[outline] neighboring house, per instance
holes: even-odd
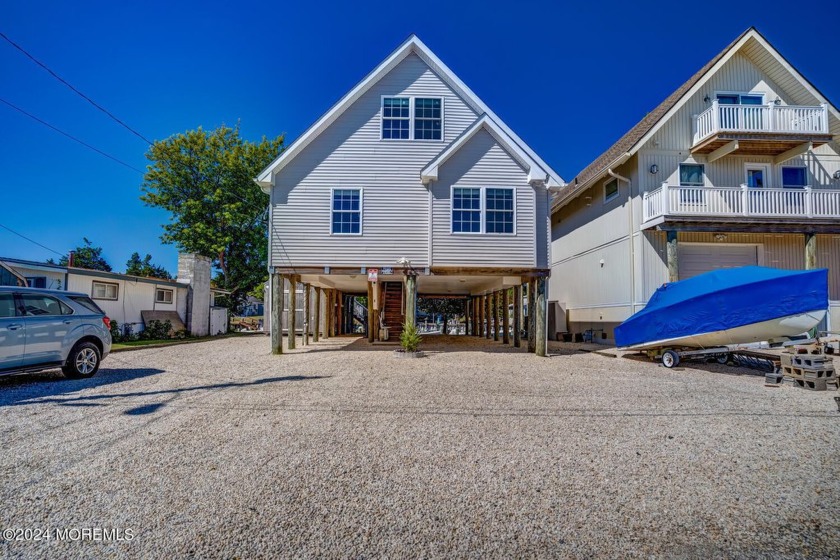
[[[261,316],[264,314],[264,302],[252,296],[247,296],[246,300],[243,306],[240,314],[244,317]]]
[[[17,276],[24,279],[30,287],[60,289],[88,294],[106,314],[128,332],[138,333],[144,329],[144,321],[155,319],[172,321],[174,328],[185,328],[197,336],[208,335],[214,326],[212,334],[226,331],[226,309],[214,307],[212,289],[210,285],[210,260],[193,255],[179,255],[179,277],[176,281],[130,275],[16,259],[0,257],[0,263]],[[192,309],[197,305],[206,311],[192,315]],[[19,282],[3,284],[16,286]],[[0,271],[0,279],[5,278]]]
[[[658,286],[718,268],[755,264],[789,269],[830,268],[830,329],[840,328],[840,112],[759,34],[751,27],[585,169],[552,201],[552,259],[551,298],[555,303],[550,337],[566,330],[577,333],[593,328],[597,339],[613,340],[613,327],[642,308]]]
[[[404,320],[413,322],[416,294],[471,297],[471,331],[475,333],[485,296],[531,281],[538,288],[531,292],[543,294],[549,271],[549,188],[563,185],[561,178],[544,162],[414,35],[409,38],[291,145],[257,177],[257,182],[270,197],[269,271],[329,292],[330,324],[338,324],[337,333],[354,323],[346,316],[356,307],[346,298],[369,295],[369,341],[384,327],[396,337]],[[369,283],[373,268],[379,272]]]

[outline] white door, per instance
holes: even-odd
[[[759,245],[743,245],[722,243],[718,244],[696,244],[684,243],[678,245],[679,273],[680,279],[684,280],[713,270],[759,264]]]
[[[767,164],[761,164],[747,163],[745,166],[745,183],[749,189],[749,201],[748,208],[750,214],[772,214],[775,209],[768,205],[769,201],[762,189],[769,187],[770,171],[770,166]]]

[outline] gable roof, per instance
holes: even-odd
[[[753,39],[801,83],[813,96],[827,104],[836,119],[840,120],[840,112],[765,39],[754,27],[750,27],[711,60],[626,133],[612,146],[581,171],[555,198],[552,204],[552,213],[570,201],[578,194],[589,188],[593,182],[607,174],[608,170],[627,161],[668,119],[680,109],[685,102],[733,56]]]
[[[416,35],[413,34],[311,126],[258,175],[255,180],[266,193],[270,187],[272,174],[280,170],[297,156],[310,142],[324,131],[363,95],[408,56],[413,53],[418,56],[479,115],[487,115],[510,140],[515,145],[540,167],[545,170],[548,176],[548,186],[560,186],[564,184],[562,178],[553,170],[481,101]]]
[[[521,148],[515,142],[488,114],[482,116],[423,169],[421,173],[421,181],[425,184],[437,180],[439,168],[453,155],[464,146],[481,130],[485,130],[527,171],[529,182],[538,181],[545,182],[548,178],[548,173]]]

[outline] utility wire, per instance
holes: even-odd
[[[37,242],[10,228],[0,223],[0,227],[38,246],[54,253],[60,256],[64,256],[63,254],[42,244]]]
[[[106,157],[120,164],[141,174],[145,174],[145,172],[113,156],[102,151],[97,148],[62,130],[9,102],[4,99],[0,98],[0,102],[1,102],[29,117],[53,130]]]
[[[76,88],[43,63],[28,52],[21,46],[13,41],[7,36],[0,31],[0,36],[10,44],[46,71],[55,78],[95,107],[151,146],[154,143],[140,133],[121,120],[113,114]]]

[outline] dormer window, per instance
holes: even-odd
[[[437,141],[442,140],[443,116],[443,98],[411,97],[382,97],[381,130],[381,139],[386,140],[430,140]]]

